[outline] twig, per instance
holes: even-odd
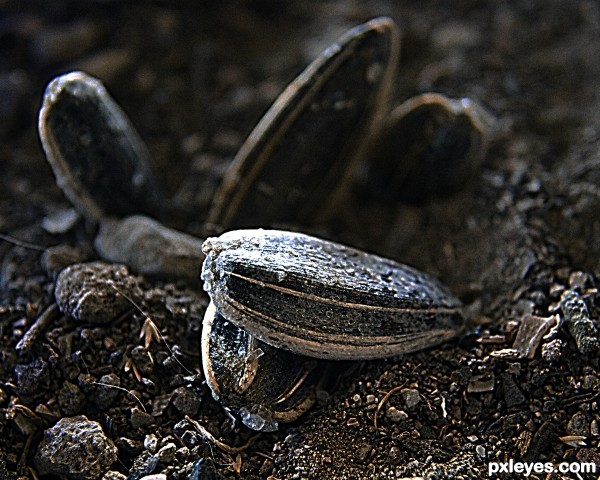
[[[404,383],[391,389],[392,390],[388,391],[379,403],[374,414],[374,426],[377,431],[378,427],[377,420],[378,419],[378,415],[380,411],[383,406],[391,396],[392,395],[400,390],[406,385],[407,381],[404,382]]]
[[[196,430],[207,440],[222,450],[228,453],[234,454],[239,453],[245,450],[250,447],[259,436],[258,434],[252,437],[243,445],[239,447],[234,447],[227,444],[219,440],[197,421],[186,415],[185,418],[189,423],[193,425]]]
[[[40,251],[45,251],[47,247],[42,247],[38,245],[20,240],[16,238],[6,234],[0,233],[0,239],[21,247],[35,250]]]
[[[55,314],[57,311],[57,304],[53,303],[41,314],[24,334],[15,347],[16,350],[20,355],[28,353],[33,344],[41,333],[44,331],[55,318]]]

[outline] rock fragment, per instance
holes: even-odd
[[[558,324],[559,320],[558,316],[554,315],[550,317],[541,317],[534,315],[525,315],[521,320],[517,335],[513,344],[513,348],[518,351],[522,358],[526,358],[530,359],[534,358],[537,349],[543,338],[552,326]]]
[[[131,298],[139,295],[139,284],[137,279],[129,274],[127,268],[123,265],[112,265],[101,262],[91,262],[72,265],[62,270],[56,281],[55,294],[56,301],[61,311],[82,322],[101,324],[110,322],[128,310],[133,308],[130,300],[125,295]]]
[[[95,240],[95,247],[99,255],[107,261],[127,264],[131,269],[140,274],[171,278],[184,278],[198,282],[201,267],[204,257],[201,249],[203,241],[192,236],[166,227],[152,218],[140,215],[136,215],[120,219],[104,219],[100,224],[99,232]]]
[[[51,428],[44,431],[44,438],[39,446],[35,456],[35,463],[39,473],[43,475],[58,475],[65,476],[70,479],[96,479],[101,477],[117,459],[117,448],[111,440],[105,436],[99,423],[88,419],[84,416],[62,418]]]
[[[567,290],[562,294],[560,302],[560,307],[565,319],[568,330],[575,340],[577,347],[581,354],[586,355],[592,354],[598,352],[600,346],[598,338],[598,330],[590,317],[586,304],[579,294],[573,290]]]

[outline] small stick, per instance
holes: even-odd
[[[259,436],[260,435],[256,435],[250,438],[246,443],[239,447],[234,447],[227,444],[219,440],[197,421],[186,415],[185,418],[189,423],[193,425],[196,430],[207,440],[215,445],[222,450],[228,453],[234,454],[239,453],[245,450],[250,447]]]
[[[407,382],[405,381],[404,383],[391,389],[392,390],[388,391],[379,403],[374,414],[374,426],[377,431],[378,427],[377,420],[378,419],[378,415],[380,411],[383,406],[391,396],[392,395],[397,392],[405,386]]]
[[[56,317],[55,313],[57,312],[57,304],[53,303],[41,314],[20,339],[15,348],[18,353],[22,355],[28,353],[32,346],[39,336],[49,325]]]
[[[16,238],[6,234],[0,233],[0,239],[21,247],[35,250],[40,251],[45,251],[47,247],[42,247],[38,245],[20,240]]]

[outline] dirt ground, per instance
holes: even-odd
[[[5,2],[0,0],[0,233],[8,238],[0,243],[0,478],[188,478],[303,479],[488,478],[489,462],[593,462],[600,473],[600,371],[596,325],[600,316],[600,31],[600,7],[592,0],[472,1],[277,2],[268,0],[211,2],[110,1]],[[408,263],[441,279],[466,304],[471,328],[462,338],[434,349],[383,361],[363,362],[351,371],[302,418],[271,433],[255,433],[229,418],[212,398],[201,373],[199,342],[202,316],[207,300],[200,283],[139,277],[143,303],[103,325],[82,323],[53,309],[56,274],[67,264],[96,259],[92,227],[76,215],[58,187],[42,152],[37,135],[37,115],[45,85],[58,73],[80,68],[102,79],[147,143],[168,196],[181,206],[173,225],[202,239],[208,233],[204,221],[213,192],[226,166],[262,114],[290,80],[345,30],[380,14],[394,18],[402,32],[401,60],[395,94],[396,104],[421,92],[438,92],[454,98],[469,97],[484,106],[494,119],[487,156],[469,183],[457,193],[413,204],[348,201],[334,225],[317,226],[331,238]],[[80,430],[79,415],[100,426],[80,474],[70,472],[59,438],[50,454],[41,447],[57,422]],[[149,316],[165,338],[146,345],[139,335]],[[598,474],[531,473],[531,479],[597,478]],[[243,448],[226,450],[203,436],[186,417],[196,420],[226,445]],[[54,456],[67,467],[48,466],[40,456]],[[41,330],[31,329],[42,316],[47,320]],[[490,478],[518,478],[509,473]]]

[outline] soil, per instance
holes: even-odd
[[[276,2],[267,0],[211,2],[111,1],[6,2],[0,2],[0,233],[0,471],[0,478],[179,478],[361,479],[392,478],[488,478],[489,462],[593,462],[600,470],[599,354],[596,325],[600,316],[600,76],[600,9],[595,1],[536,0],[511,2],[471,1]],[[348,201],[335,224],[321,227],[328,237],[408,263],[441,279],[467,305],[470,331],[458,340],[421,353],[357,365],[302,418],[271,433],[255,433],[227,416],[204,383],[199,353],[201,318],[207,302],[200,282],[137,277],[140,302],[101,325],[82,322],[54,308],[57,273],[68,264],[97,259],[91,226],[77,216],[57,185],[38,142],[36,120],[45,85],[59,73],[80,68],[103,80],[148,145],[166,191],[181,207],[172,225],[202,239],[208,234],[204,221],[213,192],[228,163],[268,106],[302,68],[347,29],[379,14],[392,16],[401,28],[402,44],[396,104],[421,92],[438,92],[453,98],[469,97],[483,105],[494,119],[487,156],[469,184],[454,194],[413,204]],[[103,449],[103,455],[91,455],[78,473],[63,463],[59,432],[63,426],[83,425]],[[589,478],[593,475],[545,473],[532,473],[529,478]],[[195,420],[223,443],[214,442],[194,426]],[[148,333],[148,317],[160,329],[159,339]],[[54,456],[64,465],[56,468],[39,456]],[[495,478],[516,478],[501,472]]]

